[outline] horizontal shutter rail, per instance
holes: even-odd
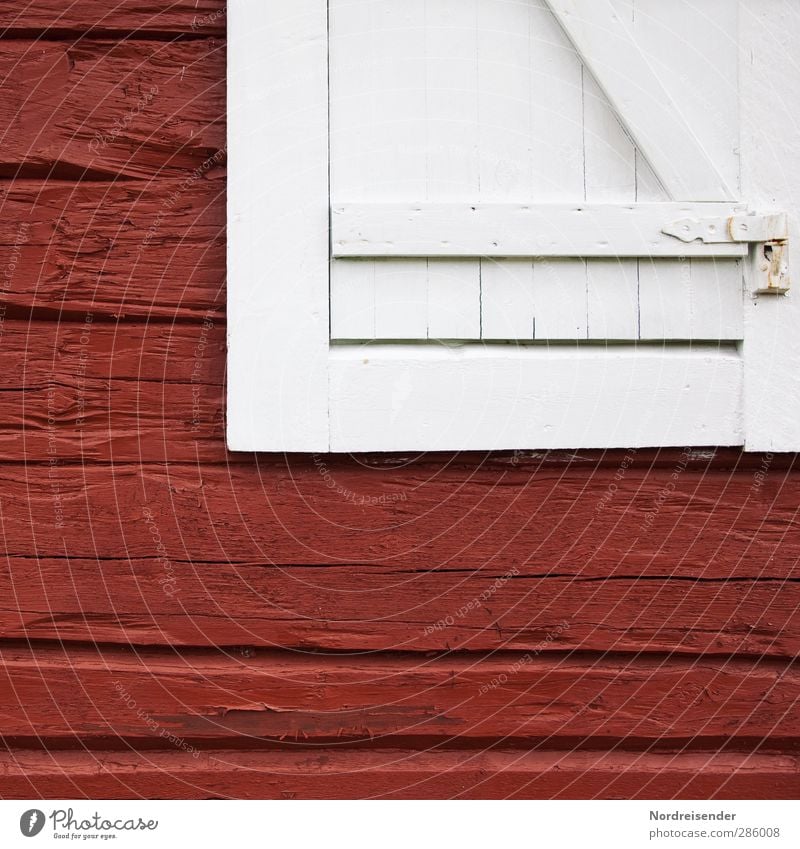
[[[699,239],[687,242],[663,231],[677,221],[690,219],[727,218],[746,212],[744,205],[724,203],[640,203],[630,204],[578,203],[565,204],[505,203],[404,203],[354,203],[334,204],[332,208],[332,253],[335,258],[361,257],[740,257],[748,254],[747,244],[730,241],[708,243]]]
[[[735,343],[720,343],[638,346],[500,346],[472,343],[451,346],[435,343],[427,345],[339,345],[332,347],[329,362],[331,451],[456,450],[553,449],[742,444],[741,356]]]

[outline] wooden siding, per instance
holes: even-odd
[[[225,297],[224,22],[218,3],[193,2],[101,4],[2,4],[0,113],[5,128],[0,163],[2,306],[0,400],[0,706],[6,750],[0,754],[0,797],[664,797],[796,797],[800,790],[797,652],[800,645],[800,474],[791,455],[746,455],[724,450],[329,457],[229,455],[223,446]]]

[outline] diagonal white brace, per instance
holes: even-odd
[[[695,133],[692,125],[671,95],[610,0],[546,0],[549,6],[585,64],[605,93],[621,121],[673,200],[686,201],[734,201],[735,194],[718,170]]]

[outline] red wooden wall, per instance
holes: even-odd
[[[799,794],[800,672],[792,663],[800,645],[800,476],[791,457],[703,451],[349,458],[228,455],[223,440],[225,297],[225,18],[217,0],[137,0],[0,2],[0,202],[2,310],[0,314],[0,525],[4,550],[0,572],[0,797],[307,797],[419,796],[498,797],[791,797]]]

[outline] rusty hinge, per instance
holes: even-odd
[[[788,259],[788,214],[780,212],[761,214],[752,213],[733,214],[729,217],[701,218],[685,218],[674,222],[662,228],[662,232],[687,242],[699,239],[706,243],[736,242],[754,244],[753,264],[755,281],[754,292],[758,294],[785,294],[790,286]]]

